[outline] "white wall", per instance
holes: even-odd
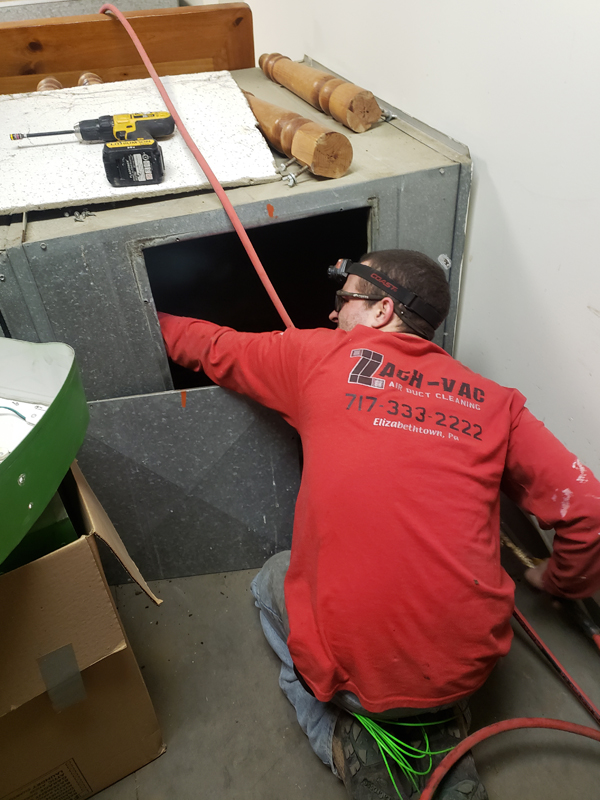
[[[249,0],[254,16],[256,53],[278,51],[298,60],[305,53],[403,110],[470,146],[475,172],[464,270],[456,355],[467,365],[506,385],[517,386],[528,398],[529,406],[559,438],[600,476],[600,237],[600,155],[597,151],[600,127],[600,4],[595,0],[486,0],[303,0]]]

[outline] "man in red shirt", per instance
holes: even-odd
[[[553,557],[529,578],[549,592],[567,597],[589,596],[600,587],[600,483],[526,408],[524,396],[471,371],[430,340],[448,312],[450,297],[444,272],[433,260],[415,251],[393,250],[367,254],[359,263],[339,262],[334,271],[346,279],[330,318],[338,329],[296,330],[257,334],[243,333],[202,321],[159,314],[168,353],[179,364],[204,372],[218,384],[249,396],[282,414],[301,434],[305,461],[295,514],[292,550],[272,557],[251,584],[266,638],[282,661],[280,685],[293,706],[315,752],[342,778],[352,799],[418,797],[431,767],[466,733],[467,698],[484,683],[498,658],[510,649],[514,584],[500,565],[499,488],[547,527],[556,529]],[[469,755],[450,772],[439,791],[442,800],[484,800],[487,796]],[[375,740],[393,731],[406,755],[388,767]]]

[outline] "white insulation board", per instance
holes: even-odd
[[[0,462],[4,460],[27,436],[49,407],[45,405],[35,404],[0,397]]]
[[[109,185],[102,161],[102,143],[81,143],[74,134],[12,141],[9,134],[70,129],[79,121],[107,114],[150,112],[167,110],[152,80],[149,78],[43,92],[0,96],[0,162],[1,174],[0,213],[5,213],[98,203],[148,196],[157,196],[210,187],[207,179],[176,129],[172,137],[160,141],[165,163],[165,177],[161,184],[118,188]],[[229,73],[225,71],[162,77],[162,80],[184,123],[208,164],[224,186],[236,186],[280,180],[269,148],[256,126],[256,121],[243,94]]]

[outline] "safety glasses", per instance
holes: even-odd
[[[335,297],[334,306],[336,312],[339,313],[343,305],[351,299],[361,299],[367,301],[372,301],[372,302],[384,299],[384,296],[375,296],[338,290]]]

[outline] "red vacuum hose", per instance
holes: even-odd
[[[499,722],[479,730],[462,741],[451,751],[445,757],[432,774],[430,780],[420,796],[420,800],[432,800],[434,793],[446,774],[463,755],[475,745],[497,734],[511,730],[527,728],[546,728],[564,731],[577,734],[600,742],[600,731],[584,726],[559,720],[540,718],[519,718]]]
[[[527,728],[549,728],[578,734],[600,742],[600,731],[573,723],[558,720],[542,718],[521,718],[499,722],[479,730],[466,738],[450,752],[445,757],[432,774],[421,796],[421,800],[431,800],[434,796],[435,791],[447,773],[461,757],[475,745],[488,738],[505,731]],[[516,607],[512,614],[528,635],[545,656],[563,681],[599,725],[600,723],[600,711],[571,677]]]
[[[549,649],[543,642],[517,608],[515,607],[513,615],[527,634],[546,657],[561,679],[593,718],[600,726],[600,711],[572,678],[566,670],[560,663]]]
[[[165,88],[131,25],[121,12],[113,4],[107,3],[102,6],[99,13],[109,13],[114,15],[126,29],[135,46],[158,89],[182,136],[212,186],[241,241],[259,277],[283,321],[286,327],[294,327],[291,319],[287,313],[270,280],[244,228],[227,195],[191,137],[176,110]]]

